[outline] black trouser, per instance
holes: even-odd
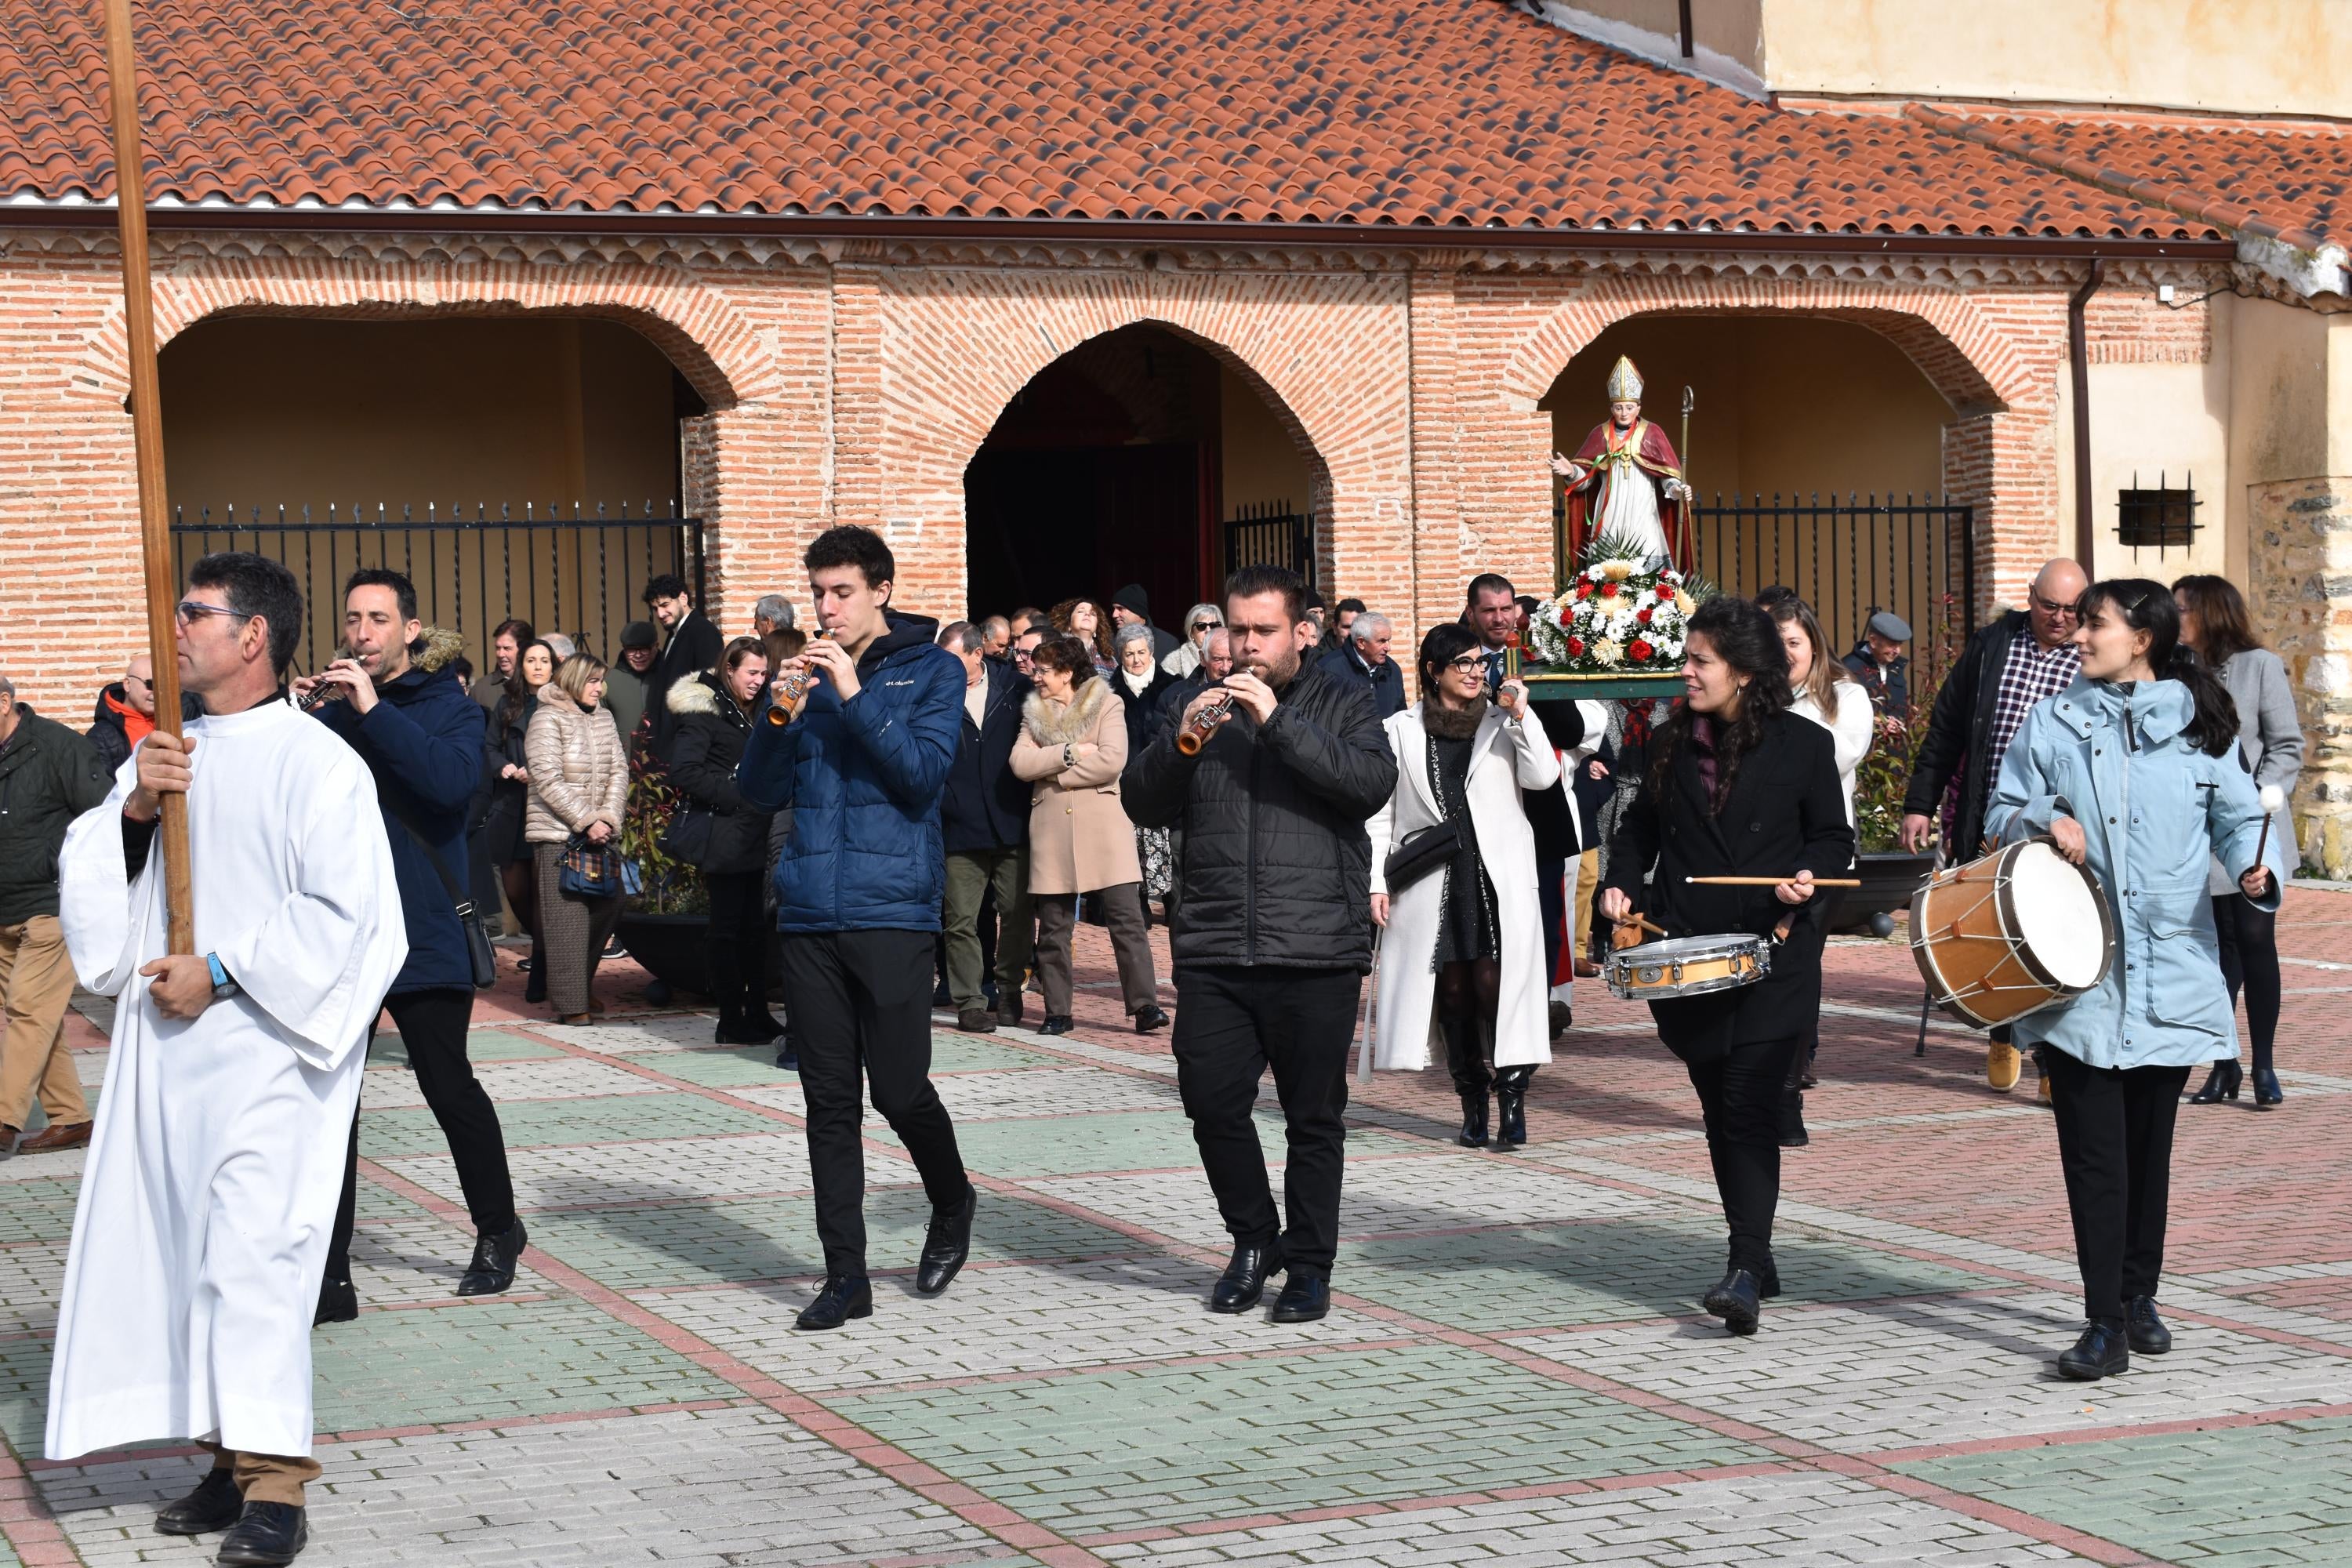
[[[2232,892],[2211,898],[2219,939],[2220,963],[2234,1005],[2242,988],[2254,1070],[2260,1072],[2273,1069],[2274,1039],[2282,1005],[2282,984],[2275,934],[2275,913],[2259,909],[2241,892]]]
[[[936,1209],[960,1205],[971,1191],[950,1119],[928,1077],[930,1060],[931,956],[936,932],[916,931],[865,930],[822,933],[786,933],[782,944],[787,991],[797,1037],[817,1227],[829,1278],[857,1279],[866,1276],[861,1136],[863,1088],[869,1086],[874,1107],[901,1139]]]
[[[1361,976],[1352,969],[1202,966],[1176,972],[1178,1007],[1172,1038],[1181,1098],[1226,1229],[1239,1243],[1264,1244],[1280,1236],[1288,1265],[1328,1275],[1336,1254],[1344,1152],[1348,1062]],[[1279,1225],[1253,1116],[1260,1079],[1270,1064],[1286,1120],[1287,1150],[1285,1180],[1286,1232]]]
[[[2178,1105],[2189,1069],[2186,1066],[2095,1069],[2053,1044],[2042,1050],[2045,1069],[2053,1081],[2053,1110],[2084,1297],[2085,1318],[2120,1325],[2132,1298],[2156,1295],[2162,1267],[2168,1217],[2169,1166]]]
[[[1769,1040],[1737,1042],[1723,1058],[1687,1064],[1687,1071],[1701,1101],[1710,1158],[1729,1234],[1729,1265],[1766,1276],[1772,1268],[1771,1237],[1780,1179],[1780,1110],[1791,1060],[1804,1042],[1800,1035]]]
[[[708,952],[714,998],[719,1006],[721,1025],[767,1015],[768,930],[761,869],[734,873],[704,873],[710,906],[708,931]]]
[[[419,1088],[448,1142],[469,1215],[478,1235],[497,1235],[512,1228],[517,1217],[502,1131],[494,1104],[476,1077],[467,1055],[467,1037],[474,999],[472,989],[446,988],[393,994],[384,1001],[399,1033]],[[336,1280],[350,1279],[349,1247],[354,1227],[359,1127],[356,1109],[326,1275]]]

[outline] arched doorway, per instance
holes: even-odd
[[[1317,489],[1314,460],[1253,379],[1197,342],[1164,327],[1144,322],[1107,332],[1076,347],[1040,371],[1008,404],[964,472],[970,613],[979,616],[1084,595],[1105,599],[1129,582],[1144,585],[1157,624],[1172,629],[1189,604],[1210,595],[1229,565],[1225,520],[1254,513],[1306,515]]]
[[[1902,346],[1860,322],[1791,312],[1741,313],[1653,312],[1620,320],[1597,333],[1562,370],[1538,405],[1551,416],[1554,449],[1571,455],[1609,413],[1605,382],[1620,355],[1632,358],[1645,382],[1643,414],[1684,447],[1683,393],[1693,396],[1684,469],[1697,494],[1696,538],[1700,571],[1727,590],[1749,595],[1769,584],[1787,584],[1812,602],[1835,648],[1851,647],[1873,608],[1891,608],[1911,623],[1930,662],[1946,594],[1960,595],[1968,563],[1965,511],[1944,499],[1947,432],[1960,415]]]
[[[159,355],[168,498],[182,525],[174,538],[184,557],[215,548],[257,549],[288,562],[314,605],[299,658],[312,668],[331,651],[339,617],[316,607],[333,605],[343,575],[358,565],[390,565],[415,580],[426,619],[461,632],[479,669],[489,629],[511,613],[611,658],[650,577],[672,571],[696,582],[700,558],[698,528],[684,522],[679,422],[709,413],[704,400],[660,347],[623,322],[579,314],[469,314],[363,319],[308,314],[242,314],[199,321],[173,337]]]

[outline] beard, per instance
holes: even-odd
[[[1278,691],[1287,686],[1297,676],[1301,665],[1301,656],[1297,647],[1284,648],[1274,659],[1252,661],[1244,667],[1271,688]]]

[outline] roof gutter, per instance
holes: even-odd
[[[1848,233],[1623,228],[1568,228],[1196,220],[521,210],[502,208],[301,206],[298,205],[151,205],[149,226],[158,232],[515,234],[919,243],[954,242],[1152,246],[1275,245],[1288,247],[1362,247],[1417,250],[1636,251],[1674,255],[1957,256],[2023,260],[2125,258],[2228,262],[2238,253],[2231,238],[2124,236]],[[0,201],[0,227],[114,231],[112,203]]]

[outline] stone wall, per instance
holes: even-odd
[[[2252,574],[2248,596],[2254,626],[2286,661],[2307,742],[2304,765],[2292,806],[2306,866],[2333,879],[2352,879],[2352,475],[2259,484],[2250,488]]]

